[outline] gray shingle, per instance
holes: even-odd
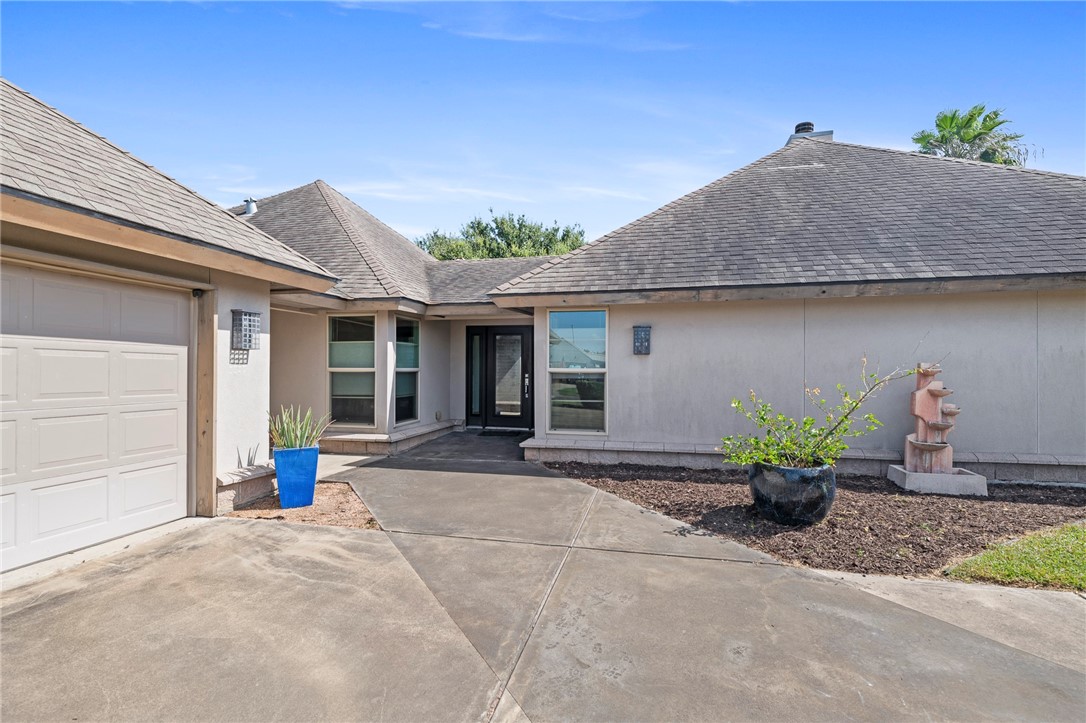
[[[227,211],[200,196],[7,81],[0,78],[0,143],[3,165],[0,181],[5,187],[150,228],[286,268],[332,279],[332,275],[318,264],[257,229],[241,222]]]
[[[244,218],[257,227],[335,272],[342,279],[335,288],[338,294],[350,299],[405,298],[430,304],[445,303],[489,303],[487,292],[496,285],[538,266],[549,257],[445,261],[437,260],[324,182],[318,181],[257,201],[257,212]],[[245,206],[236,206],[230,212],[241,215]]]
[[[555,261],[495,288],[493,295],[678,289],[882,281],[916,279],[1086,273],[1086,178],[819,140],[801,139]]]

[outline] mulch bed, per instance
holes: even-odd
[[[316,487],[312,506],[285,509],[281,509],[278,495],[257,500],[228,514],[231,517],[272,520],[295,523],[335,526],[363,529],[380,529],[378,523],[352,488],[347,483],[319,482]]]
[[[696,470],[635,465],[599,465],[555,462],[547,467],[642,506],[770,554],[782,561],[813,568],[872,574],[923,576],[935,575],[950,564],[983,551],[991,543],[1012,539],[1031,531],[1086,519],[1086,489],[1016,485],[989,485],[989,498],[932,495],[907,492],[884,478],[856,475],[837,475],[837,496],[829,516],[821,523],[805,527],[789,527],[760,518],[755,511],[745,473],[720,470]]]

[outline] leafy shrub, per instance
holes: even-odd
[[[806,395],[821,414],[821,423],[815,417],[805,416],[799,421],[775,411],[771,404],[758,398],[753,388],[749,395],[750,408],[737,397],[732,400],[731,407],[764,432],[760,435],[732,435],[722,439],[723,461],[741,465],[759,463],[793,467],[817,467],[834,464],[848,445],[844,440],[861,436],[883,426],[870,412],[859,417],[854,416],[862,404],[890,382],[916,373],[915,369],[895,371],[885,376],[866,372],[867,362],[865,357],[862,366],[863,389],[851,392],[841,383],[836,388],[842,400],[833,406],[822,397],[820,388],[805,388]],[[862,426],[854,426],[858,420],[863,420]]]

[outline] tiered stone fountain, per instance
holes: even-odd
[[[917,387],[910,397],[910,412],[916,419],[915,432],[906,437],[903,466],[891,465],[887,476],[902,488],[920,492],[962,495],[987,496],[986,478],[967,470],[953,467],[953,449],[946,440],[960,411],[959,406],[943,402],[954,392],[934,377],[942,371],[938,365],[920,363],[916,370]]]

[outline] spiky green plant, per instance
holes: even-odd
[[[283,449],[302,448],[316,446],[321,436],[332,422],[329,415],[314,420],[312,408],[307,409],[304,416],[300,407],[296,410],[293,404],[289,409],[282,406],[279,415],[270,416],[270,434],[273,447]]]

